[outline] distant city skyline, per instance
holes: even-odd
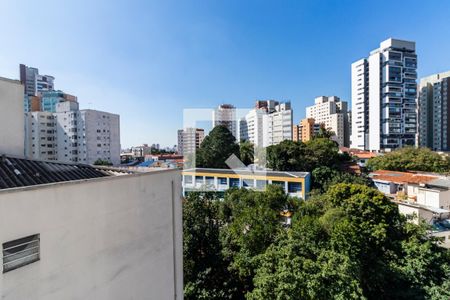
[[[19,63],[38,68],[42,74],[52,74],[55,78],[55,87],[78,97],[81,109],[93,108],[121,115],[121,143],[123,148],[144,143],[158,143],[165,147],[177,144],[177,130],[183,128],[183,108],[213,108],[227,102],[238,108],[252,108],[257,99],[272,99],[280,101],[291,101],[295,124],[305,117],[305,108],[314,104],[315,97],[335,95],[351,103],[351,64],[364,57],[382,41],[390,37],[415,41],[418,57],[418,78],[450,70],[450,42],[438,34],[428,34],[432,31],[446,32],[450,29],[449,6],[437,2],[427,6],[420,1],[380,1],[376,5],[354,1],[292,1],[279,5],[274,1],[230,1],[216,2],[188,1],[184,2],[166,1],[91,1],[64,2],[44,0],[38,2],[5,0],[0,5],[0,24],[3,46],[0,50],[0,76],[19,80]],[[381,8],[388,4],[389,10]]]

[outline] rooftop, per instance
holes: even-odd
[[[110,168],[100,167],[81,164],[70,164],[26,159],[2,155],[0,158],[0,189],[7,189],[46,184],[79,180],[84,180],[103,177],[129,174],[132,172]]]
[[[373,158],[377,156],[377,154],[372,152],[362,152],[358,153],[355,153],[352,155],[360,159],[368,159]]]
[[[230,174],[246,175],[265,176],[280,177],[303,178],[308,176],[310,174],[307,172],[297,172],[283,171],[261,170],[237,169],[226,169],[204,168],[194,168],[188,169],[183,170],[183,173],[214,173],[227,175]]]
[[[3,81],[13,83],[20,85],[22,85],[22,83],[18,80],[8,78],[2,77],[0,75],[0,81]]]
[[[370,173],[370,177],[374,180],[383,181],[393,182],[399,184],[411,183],[412,184],[426,184],[434,180],[438,179],[438,177],[430,175],[418,174],[410,172],[403,172],[384,170],[380,170]]]

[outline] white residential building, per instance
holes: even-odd
[[[351,147],[364,150],[375,151],[390,151],[399,147],[415,145],[417,129],[416,83],[417,75],[417,56],[415,50],[415,42],[399,40],[391,38],[382,42],[379,48],[371,51],[369,57],[357,61],[352,64],[352,128]]]
[[[255,108],[249,111],[244,118],[240,119],[240,140],[248,140],[253,143],[255,147],[265,147],[277,144],[284,140],[292,140],[293,136],[292,134],[293,114],[290,102],[282,103],[272,100],[264,101],[260,100],[256,102]]]
[[[247,113],[245,117],[241,119],[240,124],[240,140],[247,140],[251,142],[255,147],[263,147],[264,138],[263,123],[264,117],[267,113],[265,110],[256,108],[251,110]]]
[[[324,96],[320,96],[315,99],[315,104],[306,108],[306,118],[313,118],[317,124],[323,124],[324,127],[334,132],[336,135],[332,137],[340,146],[349,147],[349,134],[348,105],[346,101],[341,101],[340,97],[332,96],[328,97]]]
[[[0,77],[0,104],[2,108],[0,111],[0,130],[2,133],[0,136],[0,154],[8,154],[22,156],[24,155],[24,125],[23,102],[24,95],[23,92],[24,86],[18,81]]]
[[[187,128],[178,130],[178,153],[181,155],[187,155],[191,153],[195,153],[196,149],[198,149],[203,140],[205,136],[204,129],[198,128]]]
[[[418,100],[419,110],[419,131],[418,144],[422,147],[427,147],[436,151],[450,151],[450,123],[448,118],[448,114],[450,111],[450,71],[447,72],[439,73],[420,79]]]
[[[423,220],[432,226],[431,234],[442,239],[442,246],[450,249],[450,178],[441,175],[413,173],[409,172],[400,172],[384,170],[377,170],[369,175],[372,179],[376,188],[393,200],[398,206],[400,213],[411,216],[413,222],[417,223],[421,220]]]
[[[271,145],[275,145],[285,140],[292,140],[293,117],[293,113],[290,102],[285,102],[287,103],[282,103],[275,106],[275,110],[263,116],[263,148]]]
[[[26,145],[25,153],[28,158],[50,161],[54,161],[58,160],[56,135],[57,127],[56,118],[54,114],[49,112],[27,112],[25,115],[25,137]]]
[[[34,112],[26,113],[26,127],[25,125],[26,137],[25,144],[26,156],[29,158],[45,160],[54,160],[71,163],[76,162],[88,164],[92,164],[99,159],[108,161],[115,165],[120,164],[120,123],[118,115],[94,110],[79,110],[77,102],[69,101],[57,103],[55,113],[45,112]]]
[[[212,121],[213,127],[220,125],[226,126],[228,130],[232,133],[234,137],[238,138],[237,128],[236,109],[233,105],[229,104],[222,104],[217,107],[217,108],[213,110],[212,115]]]
[[[120,300],[125,299],[183,299],[182,225],[181,176],[179,170],[170,170],[139,173],[109,168],[96,168],[92,166],[27,160],[7,156],[0,160],[0,170],[9,175],[0,177],[0,221],[5,225],[0,226],[0,244],[2,248],[2,262],[0,266],[0,298],[6,300],[45,299],[49,300],[72,299]]]
[[[97,159],[101,159],[109,161],[115,165],[120,163],[120,115],[89,109],[80,111],[81,124],[78,128],[83,130],[83,135],[79,135],[82,139],[80,142],[80,147],[79,160],[90,164],[95,162]]]
[[[0,298],[4,300],[33,299],[106,299],[183,299],[181,176],[178,170],[170,170],[141,173],[113,168],[98,167],[81,164],[70,164],[20,158],[23,154],[23,108],[22,104],[23,86],[13,81],[0,79],[0,102],[3,106],[0,115],[0,149],[1,153],[0,162],[0,242],[1,249],[0,278]]]

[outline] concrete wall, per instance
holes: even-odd
[[[450,210],[450,190],[445,191],[443,190],[435,190],[423,188],[419,188],[417,194],[417,202],[420,204],[429,206],[437,208],[441,208],[445,209]]]
[[[396,185],[392,183],[381,181],[374,181],[374,184],[377,189],[384,194],[396,194],[397,192],[397,185]]]
[[[2,78],[0,76],[0,107],[1,105],[0,114],[0,154],[9,154],[23,157],[24,155],[24,87],[19,81]]]
[[[153,299],[159,300],[170,299],[182,299],[182,226],[180,194],[181,190],[180,171],[173,170],[79,181],[0,191],[0,243],[35,234],[40,234],[40,245],[41,257],[40,261],[0,275],[0,295],[3,300],[40,299]]]
[[[81,117],[84,122],[86,139],[85,138],[87,157],[86,163],[93,164],[98,159],[105,159],[116,165],[120,164],[120,119],[119,115],[93,110],[81,110]]]

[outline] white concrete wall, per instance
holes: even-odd
[[[87,154],[86,163],[93,164],[98,159],[105,159],[112,162],[115,165],[120,164],[120,119],[119,115],[93,110],[81,110],[81,117],[84,121],[85,137],[84,141],[86,144],[85,150]]]
[[[25,137],[24,128],[25,124],[24,117],[24,87],[19,81],[2,78],[0,76],[0,107],[1,105],[0,114],[0,154],[6,154],[24,157],[24,149]]]
[[[182,226],[180,194],[181,190],[180,171],[156,171],[148,173],[113,177],[0,191],[0,243],[35,234],[40,234],[41,246],[41,257],[40,261],[0,275],[0,293],[1,299],[27,300],[32,299],[121,299],[182,299]]]
[[[422,188],[419,188],[418,193],[417,202],[420,204],[429,206],[437,208],[441,208],[445,209],[450,210],[450,190],[446,191],[438,190],[434,190]]]
[[[365,119],[365,103],[366,99],[364,90],[367,84],[365,76],[366,72],[367,72],[364,58],[353,63],[351,67],[352,89],[352,120],[351,124],[352,128],[351,130],[352,134],[351,139],[351,147],[364,150],[366,149],[365,138],[365,134],[364,127],[367,121],[369,121]]]
[[[381,83],[380,80],[380,75],[381,71],[380,69],[381,53],[375,53],[370,55],[368,60],[369,62],[369,127],[369,131],[368,150],[372,151],[376,151],[380,150],[381,143],[380,130],[381,107],[380,90]]]
[[[428,210],[422,209],[418,207],[413,207],[409,205],[403,204],[399,204],[398,206],[400,214],[412,216],[414,215],[415,217],[412,221],[416,224],[418,224],[420,219],[424,219],[427,223],[431,223],[433,219],[433,213]]]

